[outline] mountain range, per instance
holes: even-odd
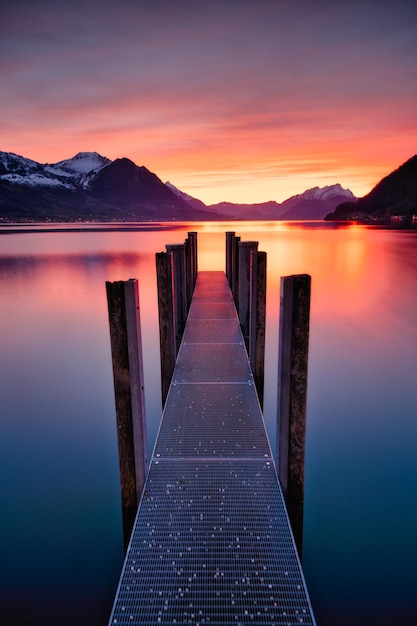
[[[170,183],[164,183],[144,166],[138,166],[125,157],[113,161],[94,152],[81,152],[72,158],[53,164],[43,164],[12,153],[0,152],[0,222],[87,221],[188,221],[261,219],[270,220],[322,219],[342,202],[357,200],[351,191],[343,188],[338,184],[321,188],[316,187],[279,203],[273,201],[256,204],[237,204],[225,202],[207,206],[201,201],[183,192]]]
[[[279,203],[274,201],[252,204],[238,204],[227,202],[209,205],[183,192],[169,182],[163,183],[157,175],[125,158],[111,160],[94,152],[81,152],[69,159],[53,164],[43,164],[12,153],[0,152],[0,222],[91,221],[175,221],[240,220],[336,220],[389,221],[391,216],[402,216],[409,220],[417,214],[417,154],[384,178],[363,198],[356,198],[351,191],[336,184],[320,188],[315,187]]]
[[[397,169],[385,177],[365,196],[354,201],[343,202],[325,218],[328,220],[345,220],[350,219],[364,221],[388,221],[395,216],[409,222],[417,213],[417,156],[416,154]]]
[[[53,164],[42,164],[11,153],[0,152],[0,219],[4,222],[87,221],[169,221],[180,218],[185,220],[210,219],[210,214],[200,210],[198,217],[195,216],[195,211],[187,202],[176,195],[154,174],[144,167],[138,167],[131,160],[122,158],[112,161],[94,152],[83,152],[70,159]]]

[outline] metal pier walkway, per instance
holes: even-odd
[[[315,624],[314,618],[283,501],[234,304],[225,275],[221,272],[200,272],[150,467],[121,576],[109,624],[181,624],[226,626]]]

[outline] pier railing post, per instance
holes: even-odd
[[[173,280],[174,304],[174,318],[176,338],[176,354],[178,353],[187,317],[187,295],[185,279],[185,244],[167,244],[166,249],[171,257],[171,264]]]
[[[191,303],[192,299],[193,287],[193,270],[192,266],[193,262],[193,258],[191,246],[192,244],[191,240],[188,236],[185,240],[185,285],[187,301],[187,311],[188,313]]]
[[[231,250],[232,258],[232,282],[231,289],[237,312],[239,308],[239,247],[240,237],[233,236],[232,241],[232,252]]]
[[[171,257],[167,252],[156,253],[157,292],[158,296],[159,330],[160,342],[161,380],[162,405],[166,404],[165,403],[175,365],[176,357],[176,336],[175,332],[172,281],[171,272]]]
[[[305,444],[308,358],[311,276],[304,274],[281,278],[280,318],[278,376],[278,421],[277,434],[278,474],[300,558],[302,550],[304,491],[304,466]]]
[[[127,281],[106,282],[114,384],[120,472],[124,544],[126,550],[129,540],[146,476],[147,458],[146,425],[140,318],[138,282],[135,278]]]
[[[263,407],[264,383],[265,334],[266,314],[266,252],[251,251],[250,292],[250,320],[249,353],[250,363],[254,378],[261,407]]]
[[[238,314],[243,336],[247,348],[249,352],[250,317],[250,267],[251,251],[256,252],[258,247],[258,242],[250,241],[240,241],[238,245],[239,251],[239,278],[238,301]]]
[[[187,308],[187,313],[190,307],[197,277],[197,232],[191,231],[193,232],[188,232],[188,236],[185,242],[185,262],[186,268],[185,272],[186,276]]]
[[[232,289],[233,264],[233,240],[235,236],[235,232],[228,231],[230,232],[226,232],[226,261],[225,265],[226,269],[226,274],[228,281],[230,289]]]
[[[198,270],[198,263],[197,240],[197,231],[188,231],[188,237],[190,241],[191,263],[191,268],[192,288],[191,293],[193,293],[195,286],[197,278]]]

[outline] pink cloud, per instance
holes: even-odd
[[[260,201],[267,181],[272,186],[274,180],[299,188],[311,180],[348,181],[362,191],[369,181],[395,167],[415,153],[417,82],[415,78],[417,10],[414,3],[403,0],[382,5],[371,0],[351,4],[322,2],[311,5],[303,0],[285,5],[261,0],[257,3],[230,3],[160,2],[143,6],[121,1],[115,11],[112,3],[89,3],[82,12],[75,1],[58,12],[53,3],[25,4],[25,12],[18,1],[0,9],[0,56],[3,76],[0,109],[1,148],[46,162],[61,160],[80,150],[96,150],[109,157],[126,156],[162,175],[173,175],[200,187],[210,180],[206,195],[212,194],[213,180],[221,181],[223,193],[230,180],[230,193],[238,193],[237,184],[258,186]]]

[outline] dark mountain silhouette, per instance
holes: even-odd
[[[331,213],[326,216],[325,220],[346,220],[351,219],[389,221],[394,216],[402,216],[406,220],[411,220],[413,216],[417,214],[417,155],[415,155],[396,170],[384,178],[365,196],[354,202],[343,202]]]
[[[225,202],[209,205],[209,209],[211,210],[217,219],[248,220],[259,220],[268,219],[273,220],[280,219],[280,204],[274,201],[267,201],[269,202],[249,204]]]
[[[139,198],[141,204],[150,205],[157,204],[162,205],[172,205],[174,200],[176,205],[186,209],[190,207],[185,202],[172,194],[166,185],[162,184],[159,178],[144,167],[137,166],[127,158],[117,159],[99,172],[90,185],[89,190],[93,196],[111,204],[116,204],[121,207],[129,208],[138,204]]]
[[[356,199],[350,190],[342,188],[339,183],[321,188],[317,187],[307,190],[303,193],[291,197],[280,204],[274,201],[252,204],[243,204],[223,202],[206,206],[212,212],[215,219],[252,220],[321,220],[342,201]],[[170,183],[166,183],[176,194],[185,199],[193,206],[200,207],[202,202],[180,191]]]
[[[321,188],[315,187],[280,203],[273,201],[255,204],[237,204],[225,202],[209,206],[177,189],[170,183],[164,184],[157,175],[125,158],[112,161],[94,152],[82,152],[69,159],[53,164],[41,164],[12,153],[0,152],[0,222],[85,221],[152,221],[259,220],[315,220],[320,219],[337,220],[356,219],[388,221],[392,215],[401,215],[408,219],[417,214],[417,154],[385,178],[366,196],[357,200],[350,191],[337,184]]]
[[[155,174],[125,158],[111,161],[94,153],[81,153],[70,159],[54,164],[42,165],[20,156],[2,152],[0,156],[0,220],[7,222],[16,221],[135,221],[209,220],[212,216],[209,211],[193,207],[170,190]]]

